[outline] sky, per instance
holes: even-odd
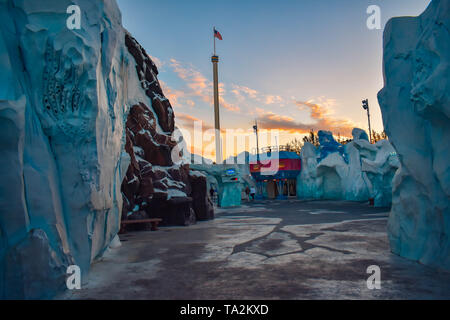
[[[203,130],[213,128],[214,118],[212,79],[213,25],[223,35],[223,41],[216,40],[217,52],[220,58],[219,68],[221,129],[239,129],[250,132],[256,118],[261,130],[278,130],[277,144],[284,144],[296,137],[300,138],[310,130],[331,130],[335,135],[350,136],[352,127],[359,127],[367,130],[367,112],[361,108],[361,100],[369,99],[372,128],[380,133],[383,129],[382,118],[376,95],[383,86],[382,63],[382,41],[384,25],[393,16],[416,16],[423,12],[431,0],[226,0],[220,1],[190,0],[118,0],[124,26],[142,45],[158,66],[160,82],[175,111],[176,123],[181,129],[192,130],[194,120],[202,121]],[[212,140],[206,138],[188,141],[194,153],[203,153],[205,157],[213,158]],[[370,15],[366,12],[369,5],[376,5],[380,7],[381,29],[368,29],[366,22]],[[227,149],[223,152],[228,156],[252,148],[251,140],[247,145]],[[273,144],[270,139],[266,144]]]

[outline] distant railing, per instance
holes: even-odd
[[[294,151],[290,146],[286,145],[281,145],[279,146],[270,146],[262,148],[261,149],[260,151],[263,153],[276,152],[286,151],[291,152],[289,151]]]

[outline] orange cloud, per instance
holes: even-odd
[[[186,96],[194,96],[198,97],[203,101],[211,105],[215,104],[214,103],[213,96],[213,83],[210,81],[198,71],[191,66],[185,67],[178,61],[174,59],[171,59],[170,62],[173,69],[180,79],[182,79],[190,90],[190,92],[186,93]],[[227,101],[222,97],[225,93],[225,86],[222,82],[219,85],[220,100],[221,106],[228,110],[232,112],[240,112],[240,108],[237,106]]]
[[[261,94],[257,91],[253,89],[249,88],[245,86],[242,86],[234,84],[232,85],[233,89],[231,92],[232,92],[239,98],[243,98],[244,94],[245,95],[250,98],[255,99]]]
[[[305,134],[312,130],[316,131],[323,130],[331,131],[336,134],[339,133],[342,135],[351,137],[351,130],[358,125],[347,119],[338,119],[333,117],[333,113],[330,107],[335,104],[335,100],[331,99],[327,99],[327,100],[319,98],[319,100],[324,104],[314,103],[314,100],[304,101],[294,101],[300,110],[305,110],[306,107],[310,112],[311,118],[315,120],[313,124],[298,122],[293,118],[288,116],[278,114],[258,108],[254,109],[258,115],[258,120],[262,128],[267,129],[276,129],[297,134]]]
[[[265,104],[283,103],[281,102],[283,102],[283,100],[280,96],[268,95],[265,98]]]

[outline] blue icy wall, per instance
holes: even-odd
[[[386,140],[379,141],[375,144],[370,144],[366,133],[362,129],[354,128],[352,132],[353,140],[344,146],[334,140],[331,133],[327,131],[319,131],[319,138],[320,146],[316,147],[306,141],[301,151],[302,169],[297,179],[297,196],[301,199],[325,199],[359,201],[366,201],[370,198],[374,198],[374,205],[378,207],[387,207],[391,206],[392,184],[393,177],[399,166],[398,158],[392,145]]]
[[[404,257],[432,266],[450,270],[450,39],[450,0],[433,0],[424,13],[418,17],[409,17],[395,18],[389,21],[384,32],[384,88],[380,91],[378,96],[386,131],[399,156],[401,168],[394,177],[392,207],[388,224],[389,238],[392,251]]]
[[[2,178],[0,185],[0,299],[50,298],[65,287],[67,265],[76,264],[82,268],[82,278],[88,271],[90,264],[103,253],[117,233],[122,205],[120,186],[130,159],[123,150],[124,142],[124,125],[131,97],[139,97],[139,83],[134,63],[125,46],[125,32],[121,25],[121,14],[114,0],[73,0],[69,1],[0,0],[0,174]],[[68,5],[77,4],[81,9],[81,30],[69,30],[66,26]]]
[[[320,130],[319,132],[318,130],[319,148],[320,156],[319,161],[320,161],[326,158],[329,154],[337,152],[342,156],[343,156],[345,160],[344,151],[344,146],[336,141],[330,131],[326,131]]]

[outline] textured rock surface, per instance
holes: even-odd
[[[114,0],[35,1],[31,0],[0,0],[0,145],[1,149],[0,168],[2,179],[0,186],[0,298],[49,298],[65,287],[66,269],[70,264],[80,265],[83,280],[92,262],[103,254],[117,234],[123,207],[147,215],[140,207],[157,198],[164,205],[170,200],[177,203],[169,209],[177,215],[180,205],[188,222],[195,220],[190,197],[189,170],[187,166],[172,164],[170,153],[175,145],[171,138],[174,127],[174,114],[156,79],[156,67],[145,52],[121,26],[121,14]],[[81,8],[81,30],[70,30],[66,27],[67,9],[73,3]],[[123,180],[130,186],[124,190],[125,200],[133,202],[123,204],[122,185]],[[201,201],[198,206],[207,212],[202,212],[202,217],[212,215]]]
[[[394,178],[392,208],[389,221],[389,236],[392,251],[402,256],[433,266],[450,269],[450,121],[450,46],[450,0],[437,1],[433,0],[424,13],[418,17],[409,17],[395,18],[389,21],[384,32],[384,87],[378,95],[383,117],[384,126],[401,161],[401,168]]]
[[[337,152],[341,155],[344,155],[344,147],[334,139],[332,133],[333,132],[320,130],[319,132],[318,130],[318,137],[320,145],[319,148],[320,156],[320,160],[326,158],[329,154]]]
[[[125,140],[124,121],[128,103],[127,97],[132,95],[124,84],[128,78],[137,77],[135,70],[128,67],[129,56],[124,49],[124,31],[121,25],[121,14],[114,1],[50,1],[44,6],[42,2],[2,0],[0,4],[0,63],[1,67],[0,90],[0,142],[2,153],[0,164],[2,179],[0,187],[0,225],[3,244],[0,256],[1,298],[37,298],[50,296],[66,282],[55,281],[64,278],[67,265],[74,263],[80,266],[83,273],[87,272],[92,261],[102,254],[117,232],[122,204],[120,185],[130,158],[122,151]],[[82,30],[69,30],[66,26],[66,9],[73,2],[82,8]],[[16,269],[8,268],[16,262]]]
[[[126,124],[126,152],[130,155],[131,161],[125,178],[122,183],[122,192],[124,196],[122,219],[163,218],[162,225],[188,225],[200,220],[212,219],[214,215],[213,208],[208,201],[205,176],[191,172],[188,164],[176,163],[172,160],[172,154],[178,152],[178,146],[175,140],[174,114],[170,103],[163,93],[157,77],[158,71],[156,66],[146,52],[132,36],[127,33],[125,41],[127,49],[132,55],[141,86],[149,102],[139,102],[131,108]]]
[[[362,170],[364,179],[367,183],[371,197],[374,199],[374,205],[380,207],[386,207],[391,206],[392,200],[392,182],[395,174],[400,166],[399,158],[391,144],[386,140],[382,140],[375,143],[376,151],[375,158],[373,159],[366,157],[362,157]]]
[[[236,159],[231,160],[228,162],[236,164],[191,164],[190,168],[202,172],[207,178],[207,187],[209,191],[212,186],[217,191],[219,204],[222,207],[232,207],[241,205],[242,194],[246,187],[256,187],[256,184],[250,174],[249,165],[249,156],[248,153],[243,157],[243,161],[248,164],[242,164],[237,162]],[[235,172],[238,179],[238,183],[224,183],[223,178],[224,172],[229,169],[233,169]]]
[[[194,171],[190,170],[189,179],[192,191],[193,205],[194,212],[196,213],[196,220],[209,220],[214,218],[214,211],[213,204],[208,196],[207,179],[205,175],[199,172]]]
[[[298,197],[302,199],[320,199],[322,196],[317,186],[317,150],[315,146],[309,142],[305,142],[300,155],[301,159],[301,163],[302,169],[300,174],[297,179],[297,188],[296,188]]]
[[[357,201],[364,201],[374,197],[376,207],[390,206],[392,187],[392,181],[394,174],[399,167],[398,158],[389,142],[385,140],[379,141],[375,144],[369,144],[367,135],[363,130],[357,128],[353,129],[353,140],[344,146],[338,143],[331,137],[329,132],[322,132],[320,141],[325,145],[318,148],[307,142],[301,150],[302,170],[297,181],[297,196],[302,199],[327,199]]]

